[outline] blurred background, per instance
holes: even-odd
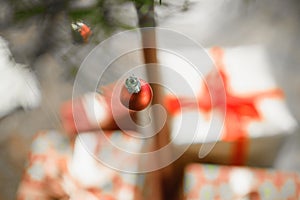
[[[11,105],[7,112],[1,111],[0,126],[0,199],[14,199],[33,135],[39,130],[52,129],[61,129],[58,111],[62,102],[71,98],[74,79],[82,61],[97,44],[116,33],[137,27],[137,15],[132,1],[120,0],[15,0],[8,1],[0,0],[0,36],[8,42],[8,46],[1,44],[1,52],[8,47],[11,54],[10,62],[5,60],[5,53],[0,54],[4,58],[0,58],[1,95],[0,106],[4,109]],[[292,114],[299,123],[300,117],[300,81],[299,77],[300,73],[300,2],[296,0],[288,0],[284,1],[276,0],[244,0],[240,1],[230,0],[162,0],[161,5],[157,0],[155,7],[155,18],[158,26],[168,28],[182,33],[192,38],[206,48],[216,45],[229,47],[242,45],[259,44],[266,46],[271,66],[271,72],[280,88],[285,91],[287,104]],[[300,171],[300,133],[297,129],[294,134],[287,136],[272,167],[280,169]],[[11,67],[9,63],[19,63],[27,66],[21,68],[30,73],[28,81],[35,80],[30,90],[40,99],[30,99],[22,82],[14,91],[13,86],[21,79],[16,77],[23,75],[18,70],[8,74],[5,70]],[[71,27],[71,22],[81,21],[91,28],[92,34],[86,42],[78,39]],[[24,102],[18,99],[28,99],[27,103],[32,105],[24,105],[12,102]],[[11,95],[15,91],[19,95]]]

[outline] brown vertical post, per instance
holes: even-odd
[[[157,57],[156,42],[156,38],[154,12],[154,0],[145,0],[143,1],[135,1],[135,4],[138,16],[139,27],[143,28],[148,27],[154,27],[141,32],[142,39],[143,51],[144,60],[145,64],[150,64],[146,69],[149,80],[154,80],[159,83],[161,79],[161,75],[159,69]],[[147,174],[146,178],[144,199],[148,200],[156,199],[154,200],[170,199],[169,195],[173,188],[173,183],[172,179],[176,178],[173,173],[174,169],[173,164],[171,164],[164,168]],[[155,135],[153,144],[152,149],[154,151],[159,149],[163,147],[169,143],[170,139],[170,133],[167,120],[162,129]],[[157,84],[151,84],[153,91],[153,97],[152,104],[159,104],[163,105],[164,92],[162,86]],[[171,151],[152,160],[149,162],[155,162],[160,163],[160,160],[167,159],[170,157],[172,152]],[[153,115],[154,125],[157,125],[160,120],[160,115],[154,111]]]

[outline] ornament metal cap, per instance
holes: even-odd
[[[134,76],[131,76],[127,78],[125,82],[125,87],[127,88],[128,92],[132,94],[135,93],[139,93],[141,89],[141,84],[138,78]]]

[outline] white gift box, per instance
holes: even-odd
[[[214,143],[218,141],[236,142],[245,137],[251,140],[250,147],[246,147],[249,154],[257,154],[261,150],[268,148],[268,144],[276,148],[285,134],[292,133],[297,126],[297,122],[290,113],[285,102],[283,93],[277,85],[270,71],[271,63],[263,46],[257,45],[226,48],[220,48],[216,47],[206,50],[208,56],[199,55],[199,63],[203,62],[202,66],[196,66],[188,60],[175,54],[163,52],[159,52],[159,61],[162,66],[162,75],[164,83],[167,87],[167,92],[169,96],[169,100],[178,98],[181,105],[177,105],[176,111],[171,114],[172,142],[177,145],[185,145],[209,143]],[[220,109],[213,107],[213,109],[205,110],[200,104],[208,100],[204,98],[212,100],[220,98],[221,102],[225,101],[225,105]],[[222,56],[218,59],[213,53],[216,49],[221,52]],[[192,54],[197,52],[187,48],[180,51]],[[213,77],[213,71],[220,73],[217,79],[207,77]],[[170,109],[175,109],[168,100],[165,106]],[[219,94],[214,93],[218,87],[224,87]],[[205,92],[205,85],[209,87],[207,95]],[[244,135],[239,135],[239,132],[243,132]],[[253,110],[247,111],[248,107]],[[206,61],[211,58],[211,62]]]

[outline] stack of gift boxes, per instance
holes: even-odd
[[[271,166],[282,140],[288,134],[293,132],[297,125],[287,108],[283,91],[276,85],[269,70],[270,63],[262,46],[246,46],[231,48],[214,47],[206,50],[215,65],[204,77],[191,76],[189,81],[195,84],[194,90],[198,91],[196,104],[193,97],[189,97],[185,94],[167,94],[165,100],[165,106],[171,118],[172,143],[176,146],[191,146],[185,153],[189,155],[199,154],[200,147],[206,144],[214,144],[207,155],[214,164],[194,163],[187,165],[184,174],[183,192],[184,199],[194,200],[199,199],[300,199],[300,175],[293,172],[276,171],[269,168],[252,168],[245,165],[250,165],[258,167]],[[104,132],[91,131],[97,128],[103,116],[98,114],[89,114],[96,108],[101,108],[101,112],[109,112],[109,106],[102,107],[109,102],[99,94],[88,94],[78,100],[65,103],[62,108],[62,119],[66,132],[75,132],[82,136],[71,136],[74,140],[56,131],[45,131],[38,134],[34,140],[26,169],[18,193],[19,199],[41,199],[49,197],[64,199],[143,199],[144,175],[132,174],[115,170],[98,160],[92,155],[101,155],[112,160],[118,158],[117,152],[105,143],[101,135],[105,134],[107,138],[117,144],[122,144],[138,151],[143,148],[143,144],[118,130]],[[159,61],[164,65],[172,65],[173,69],[182,74],[189,68],[188,64],[175,61],[167,57],[161,56]],[[177,128],[184,118],[188,119],[195,116],[201,120],[199,129],[186,125],[187,129],[182,130]],[[220,132],[211,137],[209,129],[213,112],[221,123]],[[82,113],[80,123],[77,128],[73,116],[73,108]],[[164,77],[166,82],[173,77]],[[183,136],[178,138],[177,133]]]

